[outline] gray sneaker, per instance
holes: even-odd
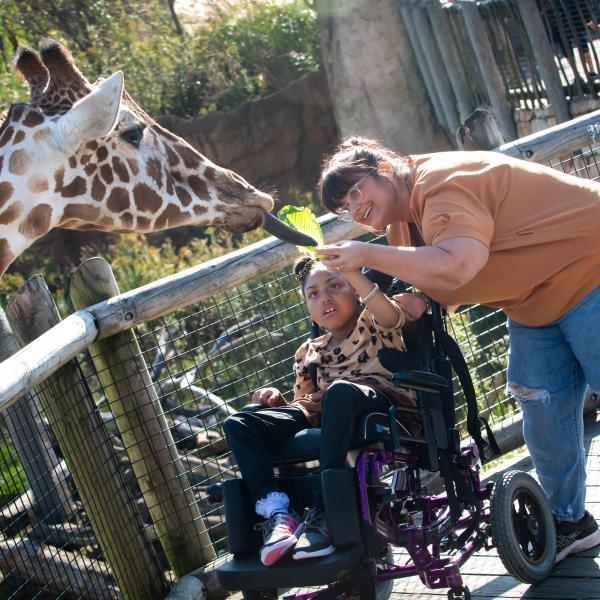
[[[325,521],[325,516],[323,511],[314,508],[307,511],[304,522],[304,530],[295,546],[293,557],[294,560],[299,560],[326,556],[332,554],[336,548],[332,545],[329,530]]]
[[[557,552],[555,562],[558,563],[568,556],[591,548],[600,544],[600,530],[597,523],[592,515],[587,510],[583,518],[579,521],[575,523],[567,522],[560,522],[556,524],[557,542]]]
[[[275,512],[266,520],[254,526],[256,530],[262,531],[263,535],[263,545],[260,551],[260,558],[262,563],[266,566],[271,566],[291,550],[297,542],[299,536],[303,528],[303,524],[294,512],[287,513],[279,512]]]

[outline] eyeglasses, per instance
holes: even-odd
[[[338,212],[338,218],[343,221],[352,221],[352,211],[360,206],[363,200],[363,194],[360,188],[361,183],[379,169],[375,167],[356,182],[349,190],[347,194],[348,200]]]

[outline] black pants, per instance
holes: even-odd
[[[298,432],[312,427],[301,410],[292,406],[266,408],[256,412],[240,412],[228,418],[224,424],[224,431],[230,447],[235,457],[241,474],[249,491],[253,503],[267,496],[270,492],[281,491],[273,474],[272,461],[272,453],[276,451]],[[340,380],[333,383],[326,391],[322,399],[321,444],[319,459],[321,470],[344,467],[346,454],[350,448],[355,423],[358,417],[367,412],[387,410],[389,404],[386,398],[369,387]],[[321,498],[316,498],[316,504],[321,504]]]

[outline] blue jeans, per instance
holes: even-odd
[[[509,319],[509,338],[508,391],[518,398],[522,407],[524,437],[541,484],[546,493],[555,516],[560,520],[575,520],[583,516],[585,510],[586,476],[583,437],[583,408],[586,389],[588,384],[595,390],[600,390],[600,286],[555,322],[540,327],[525,326]]]

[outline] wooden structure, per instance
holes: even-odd
[[[90,586],[106,584],[118,589],[127,598],[161,597],[165,569],[177,570],[194,569],[214,556],[202,518],[197,518],[195,502],[184,489],[178,455],[156,403],[152,382],[144,379],[149,367],[139,362],[140,354],[128,334],[133,327],[215,295],[290,264],[299,254],[293,246],[271,238],[124,294],[118,294],[111,273],[96,260],[86,264],[82,270],[95,274],[90,281],[82,277],[76,293],[79,310],[61,322],[40,278],[33,278],[7,309],[13,328],[26,346],[0,364],[0,411],[22,400],[35,386],[47,403],[44,407],[68,466],[110,570],[97,578],[88,561],[76,561],[71,555],[53,555],[51,571],[59,565],[84,569]],[[102,344],[103,361],[95,363],[105,379],[105,390],[112,388],[114,406],[119,408],[118,423],[131,463],[141,463],[132,470],[144,497],[157,527],[142,527],[117,474],[114,440],[109,447],[100,415],[90,400],[85,385],[64,384],[67,378],[77,382],[80,374],[71,360],[94,344]],[[585,160],[580,151],[590,143],[590,134],[600,131],[600,111],[540,133],[502,146],[497,151],[544,163],[573,151],[579,152],[578,160]],[[326,241],[354,238],[365,232],[360,226],[327,218],[323,220]],[[9,572],[28,548],[14,538],[0,540],[3,553],[0,568]],[[510,444],[519,444],[520,420],[514,418],[501,425],[503,439]],[[157,566],[153,552],[156,542],[162,543],[169,560],[169,566]],[[126,351],[129,356],[113,371],[110,353]],[[42,561],[49,556],[47,547],[35,544],[31,553]],[[202,545],[204,557],[195,554],[191,559],[180,555],[196,544]],[[193,539],[181,544],[176,543],[183,526]],[[171,500],[176,514],[164,519],[165,507]],[[135,408],[133,416],[125,409],[126,403]],[[135,571],[141,560],[144,577]],[[93,465],[94,477],[89,479],[89,465]],[[112,516],[102,512],[108,505],[112,510]],[[194,521],[179,520],[182,514]],[[144,589],[135,588],[144,579]],[[135,397],[141,389],[144,398]]]
[[[548,27],[536,3],[530,0],[499,0],[493,3],[464,0],[444,4],[437,0],[403,0],[398,5],[436,118],[450,136],[454,137],[460,124],[476,109],[483,108],[493,112],[505,141],[511,141],[517,138],[516,111],[529,107],[552,113],[557,124],[570,119],[570,102],[575,96],[593,95],[595,88],[592,80],[582,85],[581,78],[590,76],[586,73],[570,73],[576,85],[571,85],[549,38]],[[560,26],[568,31],[577,25],[566,21]],[[571,36],[583,35],[570,32]]]

